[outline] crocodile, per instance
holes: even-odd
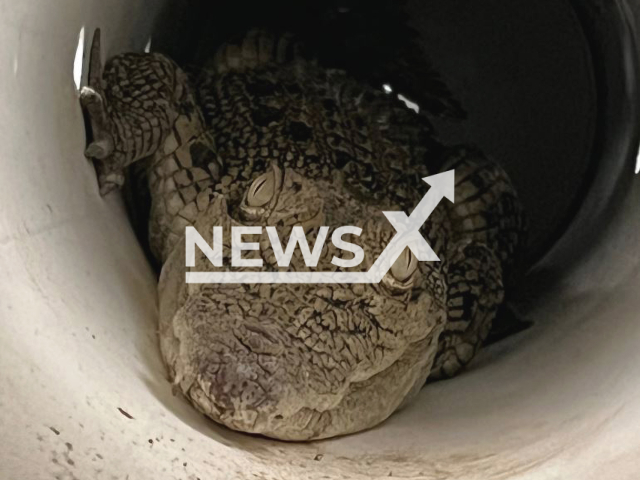
[[[142,170],[151,201],[148,222],[150,249],[161,266],[159,282],[159,343],[171,382],[201,413],[232,429],[284,440],[303,441],[353,433],[375,426],[415,398],[426,381],[451,377],[467,366],[481,346],[504,299],[505,279],[523,243],[524,221],[518,196],[506,172],[473,145],[443,146],[427,116],[411,110],[397,98],[351,77],[345,70],[327,68],[301,54],[295,39],[253,30],[239,41],[223,44],[212,59],[197,72],[188,76],[174,61],[160,53],[123,53],[101,65],[99,29],[92,45],[88,85],[81,90],[81,103],[91,126],[85,155],[95,163],[101,195],[123,186],[127,168]],[[185,229],[191,225],[211,244],[213,226],[224,226],[224,259],[231,257],[230,226],[275,226],[280,238],[287,239],[295,226],[302,226],[311,245],[322,226],[356,225],[362,233],[353,239],[367,252],[361,265],[350,269],[332,265],[331,258],[343,255],[331,242],[324,245],[315,268],[320,271],[366,271],[396,233],[381,211],[411,211],[426,192],[424,177],[447,170],[455,170],[455,203],[442,202],[419,230],[441,261],[420,263],[407,247],[379,284],[191,284],[185,282],[185,271],[241,270],[245,267],[215,266],[197,251],[194,267],[185,267]],[[260,250],[245,252],[246,258],[261,259],[261,271],[307,271],[301,251],[295,250],[287,267],[279,266],[268,236],[264,233],[244,237],[260,244]]]

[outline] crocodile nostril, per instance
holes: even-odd
[[[233,416],[242,417],[248,413],[252,412],[268,398],[267,392],[261,384],[260,378],[264,375],[256,364],[246,359],[238,363],[225,365],[215,376],[207,378],[206,389],[210,401],[214,403],[217,410]]]

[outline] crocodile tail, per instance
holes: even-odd
[[[471,359],[481,344],[487,342],[491,343],[523,330],[531,324],[516,315],[509,304],[505,302],[517,287],[525,270],[527,225],[522,206],[508,175],[500,165],[484,156],[480,150],[473,147],[462,146],[448,149],[442,171],[455,169],[455,203],[448,206],[455,250],[449,254],[452,259],[449,272],[449,321],[440,341],[437,360],[430,379],[444,378],[454,374]],[[491,264],[492,256],[498,264]]]
[[[220,74],[232,71],[240,71],[254,69],[262,66],[288,63],[300,59],[311,60],[305,51],[301,42],[291,33],[276,33],[263,29],[252,29],[246,34],[229,41],[220,46],[213,57],[212,65],[214,72]]]
[[[503,168],[494,161],[489,159],[477,148],[459,145],[448,150],[442,171],[455,169],[455,203],[450,206],[450,215],[454,236],[461,240],[468,240],[484,244],[491,249],[500,260],[504,270],[508,272],[520,262],[526,235],[526,225],[521,204],[515,189]]]

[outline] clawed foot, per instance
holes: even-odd
[[[114,147],[113,139],[109,131],[109,122],[102,95],[91,87],[83,87],[81,94],[81,103],[89,119],[92,140],[88,145],[85,151],[86,158],[94,161],[100,188],[100,194],[104,196],[111,191],[122,186],[124,182],[123,166],[113,157]]]
[[[105,195],[111,191],[122,186],[124,182],[123,164],[114,157],[114,138],[112,134],[113,126],[108,114],[102,83],[102,72],[100,36],[100,30],[96,29],[92,45],[89,72],[89,85],[81,89],[80,102],[88,118],[91,130],[90,135],[91,140],[85,151],[85,156],[89,159],[94,161],[99,183],[101,195]]]

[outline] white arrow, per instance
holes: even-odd
[[[378,282],[382,279],[406,247],[409,247],[419,261],[441,261],[420,233],[420,229],[444,197],[453,203],[455,199],[455,171],[451,170],[421,179],[432,187],[431,188],[408,217],[405,212],[397,211],[383,213],[395,229],[397,233],[368,272],[375,273]]]

